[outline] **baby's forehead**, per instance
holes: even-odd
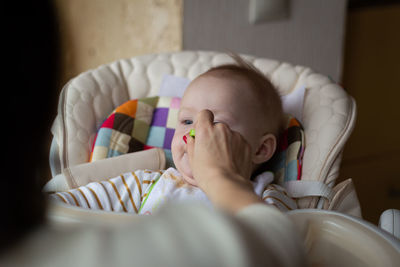
[[[232,88],[234,89],[239,87],[243,88],[247,88],[251,87],[251,83],[249,79],[250,78],[239,74],[240,75],[230,72],[228,72],[220,70],[216,70],[211,72],[207,72],[201,75],[196,78],[188,85],[190,89],[191,85],[198,84],[210,83],[214,84],[217,83],[222,83],[226,85],[227,87]]]
[[[195,102],[201,99],[208,99],[211,101],[216,98],[217,99],[226,99],[226,101],[232,101],[232,99],[239,97],[245,92],[248,94],[247,86],[243,85],[239,86],[239,84],[233,80],[226,77],[222,78],[209,75],[203,76],[197,78],[191,82],[185,92],[182,99],[183,102]]]
[[[258,106],[259,98],[249,89],[247,84],[242,84],[226,77],[216,77],[212,75],[209,75],[200,77],[192,82],[187,89],[181,101],[181,107],[197,106],[196,107],[204,106],[216,108],[222,108],[228,110],[236,111],[236,109],[240,108],[240,112],[246,113],[247,109],[253,109]]]
[[[222,91],[226,97],[240,97],[244,101],[248,100],[252,102],[260,100],[260,97],[264,97],[264,94],[261,95],[258,89],[254,87],[254,86],[249,79],[245,78],[240,75],[236,75],[232,73],[217,73],[217,71],[212,72],[204,74],[192,81],[188,88],[189,90],[192,89],[199,95],[205,94],[204,97],[210,97],[220,95]],[[214,90],[203,90],[211,88]]]

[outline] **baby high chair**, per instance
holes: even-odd
[[[187,78],[191,80],[211,67],[233,61],[230,57],[223,53],[199,51],[193,52],[186,51],[182,52],[155,54],[120,60],[86,72],[71,80],[63,89],[60,97],[57,116],[52,129],[54,136],[50,158],[52,172],[53,176],[70,167],[88,162],[92,144],[98,128],[110,112],[127,100],[157,95],[164,75],[169,74]],[[306,142],[303,161],[301,180],[287,183],[286,187],[295,198],[301,208],[320,208],[340,211],[357,216],[361,216],[359,204],[350,179],[335,187],[335,181],[339,174],[339,168],[343,147],[353,129],[356,115],[355,102],[342,88],[323,75],[315,73],[309,68],[262,58],[243,56],[269,77],[281,95],[286,95],[306,87],[300,118],[304,128]]]
[[[354,127],[356,115],[356,105],[354,99],[332,80],[307,68],[273,60],[242,55],[270,79],[281,95],[293,94],[305,88],[300,111],[296,114],[304,129],[305,140],[301,179],[289,182],[284,185],[296,200],[300,209],[288,213],[299,228],[309,249],[309,253],[314,262],[334,266],[345,264],[349,266],[364,265],[376,266],[377,262],[391,266],[393,262],[400,260],[400,244],[396,239],[368,223],[356,218],[361,216],[360,206],[351,179],[336,185],[344,145],[348,139]],[[60,96],[57,116],[52,127],[53,139],[50,154],[50,162],[53,178],[47,185],[47,191],[67,189],[88,183],[95,177],[108,178],[136,168],[158,169],[165,167],[165,157],[160,149],[144,151],[88,163],[96,133],[101,124],[114,109],[129,100],[158,95],[165,74],[173,75],[191,80],[211,67],[232,62],[231,58],[223,53],[203,51],[184,51],[179,52],[154,54],[119,60],[86,72],[69,81],[64,87]],[[86,211],[72,207],[50,206],[49,219],[59,223],[97,223],[103,220],[114,223],[123,222],[128,218],[123,214],[114,214],[95,211]],[[390,220],[383,220],[382,226],[392,234],[399,236],[398,222],[400,216],[397,210],[386,211]]]

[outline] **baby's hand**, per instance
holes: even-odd
[[[215,174],[222,174],[233,177],[240,175],[245,182],[250,178],[252,169],[251,152],[250,146],[240,134],[231,130],[228,125],[221,123],[213,124],[214,116],[210,110],[203,110],[198,114],[194,125],[196,134],[195,138],[188,137],[187,150],[193,175],[201,188],[207,184],[216,182],[214,178],[220,176]]]

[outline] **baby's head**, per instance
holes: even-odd
[[[215,122],[222,122],[228,125],[232,131],[239,132],[250,145],[252,152],[253,172],[261,164],[269,160],[275,152],[278,137],[281,130],[283,113],[280,97],[268,79],[253,66],[238,57],[234,57],[237,63],[212,68],[192,81],[186,90],[182,99],[178,117],[178,122],[172,142],[172,154],[175,166],[189,184],[198,185],[193,178],[186,150],[186,145],[183,140],[183,136],[188,134],[193,127],[197,114],[202,110],[207,109],[213,112]]]

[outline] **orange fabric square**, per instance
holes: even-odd
[[[135,118],[135,114],[136,114],[138,100],[131,100],[118,107],[115,111],[115,112],[125,114],[133,118]]]
[[[289,128],[293,126],[299,126],[300,128],[300,124],[295,118],[291,118],[289,124],[287,128]]]

